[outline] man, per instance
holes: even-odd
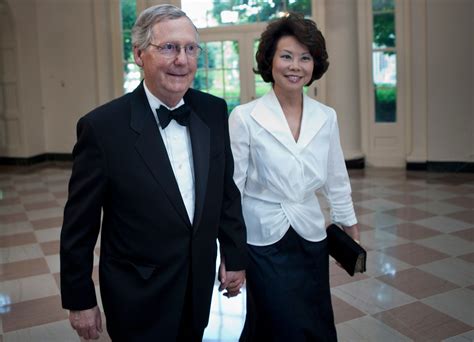
[[[174,6],[162,5],[149,8],[139,16],[132,32],[135,62],[143,69],[144,81],[134,91],[94,110],[79,120],[77,128],[78,139],[73,151],[74,161],[61,236],[61,288],[63,307],[70,310],[70,323],[79,335],[86,339],[97,339],[102,329],[92,278],[94,245],[101,229],[101,242],[99,271],[101,294],[109,334],[114,341],[200,341],[207,324],[215,275],[216,241],[218,237],[225,264],[220,269],[221,288],[227,288],[227,296],[237,295],[245,279],[246,238],[240,203],[240,195],[233,181],[233,160],[229,143],[226,104],[223,100],[189,88],[195,75],[200,48],[196,29],[184,12]]]

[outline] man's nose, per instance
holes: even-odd
[[[184,47],[179,49],[175,59],[175,63],[182,64],[188,63],[186,62],[189,60]]]

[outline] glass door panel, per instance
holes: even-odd
[[[200,43],[205,51],[200,56],[198,62],[198,68],[194,82],[193,88],[204,91],[217,96],[224,98],[227,102],[230,112],[234,107],[240,103],[240,82],[239,59],[239,46],[238,41],[232,40],[226,40],[224,41],[209,41]]]
[[[379,51],[377,52],[373,52],[373,77],[375,96],[375,122],[382,123],[396,122],[397,73],[396,72],[396,56],[395,52]]]

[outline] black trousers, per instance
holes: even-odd
[[[274,244],[267,246],[256,246],[248,245],[250,261],[247,270],[247,312],[245,324],[240,340],[242,342],[267,341],[277,342],[332,341],[337,341],[337,337],[331,301],[329,278],[329,254],[326,240],[319,242],[310,242],[303,239],[291,227],[282,239]]]

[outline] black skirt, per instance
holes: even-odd
[[[244,328],[240,340],[242,342],[267,341],[297,342],[304,341],[337,341],[337,337],[331,301],[329,278],[329,258],[327,240],[319,242],[310,242],[302,238],[290,227],[288,231],[280,241],[268,246],[256,246],[248,245],[250,261],[247,270],[247,313]]]

